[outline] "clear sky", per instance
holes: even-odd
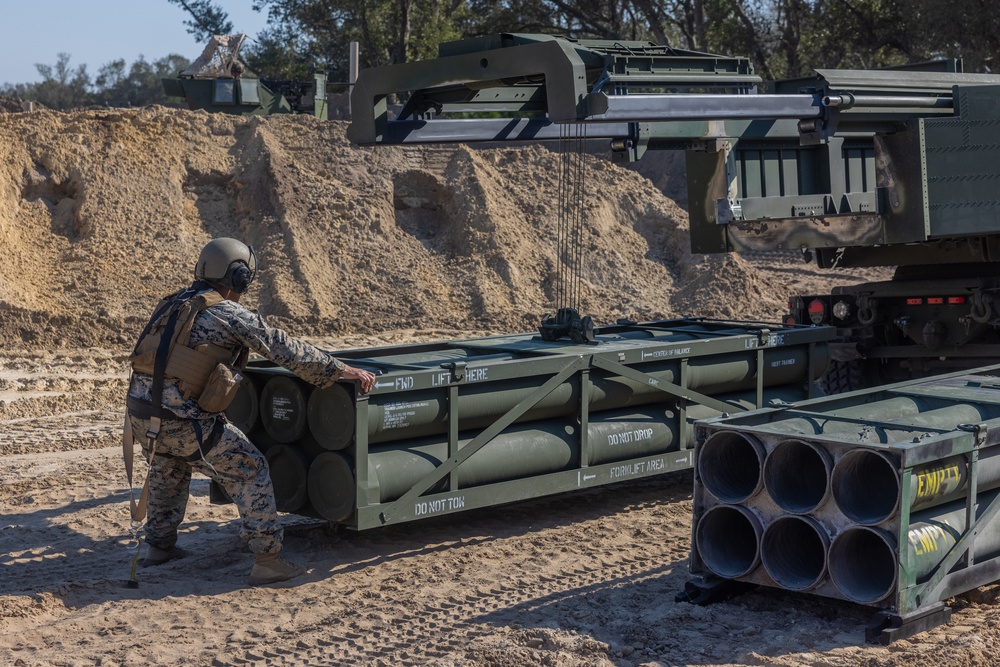
[[[70,68],[85,64],[92,78],[102,65],[121,57],[129,65],[143,55],[147,61],[154,61],[174,52],[192,60],[200,55],[203,44],[196,42],[183,22],[189,17],[181,8],[164,0],[0,0],[0,84],[40,81],[35,63],[54,65],[60,52],[70,53]],[[266,26],[266,12],[254,12],[251,8],[254,0],[214,0],[227,12],[236,32],[245,32],[252,38]]]

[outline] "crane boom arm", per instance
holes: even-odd
[[[701,253],[783,249],[814,251],[820,265],[896,265],[927,261],[929,247],[960,247],[947,257],[981,261],[999,261],[1000,205],[991,179],[1000,156],[1000,129],[993,129],[994,110],[1000,107],[1000,75],[963,73],[957,60],[893,70],[817,70],[812,77],[765,83],[755,76],[748,59],[679,50],[644,42],[573,40],[543,35],[502,34],[440,45],[440,58],[362,71],[352,92],[352,123],[347,136],[360,145],[471,142],[555,142],[566,124],[586,124],[586,136],[609,141],[613,161],[636,161],[649,149],[686,150],[692,250]]]

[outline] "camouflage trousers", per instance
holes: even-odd
[[[149,482],[148,516],[145,529],[147,544],[167,551],[175,545],[179,526],[185,515],[192,471],[202,473],[220,484],[236,505],[242,522],[241,535],[254,553],[275,553],[280,551],[283,532],[277,517],[273,488],[266,459],[239,429],[227,423],[218,442],[201,458],[190,461],[184,458],[199,452],[198,438],[190,420],[163,421],[155,446],[156,454],[150,465]],[[145,458],[149,460],[148,444],[143,436],[149,428],[149,421],[131,417],[133,432],[141,442]],[[208,438],[216,421],[212,418],[200,421],[203,437]]]

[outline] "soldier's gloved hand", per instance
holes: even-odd
[[[341,379],[348,380],[355,380],[359,382],[362,394],[366,394],[371,391],[375,384],[376,380],[376,376],[370,372],[362,369],[346,366],[341,374]]]

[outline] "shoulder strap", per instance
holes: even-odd
[[[153,374],[151,403],[154,408],[159,408],[162,402],[163,384],[167,360],[171,346],[171,342],[181,308],[177,307],[171,312],[164,331],[156,351]],[[154,441],[158,436],[160,425],[160,418],[154,415],[150,419],[150,427],[146,436]]]
[[[198,314],[207,309],[226,300],[214,289],[196,295],[190,301],[190,305],[185,318],[181,323],[181,327],[177,332],[175,343],[182,346],[187,346],[190,341],[190,334],[196,318]]]
[[[173,297],[176,295],[172,295],[164,299],[156,310],[153,315],[140,334],[133,350],[132,356],[137,355],[139,346],[142,341],[149,333],[152,328],[161,318],[174,302]]]

